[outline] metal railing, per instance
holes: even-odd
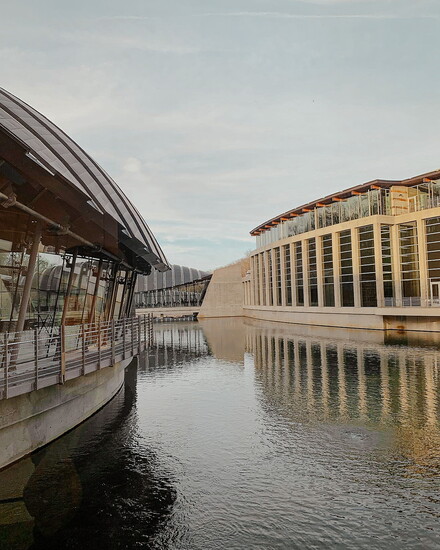
[[[17,332],[0,333],[0,399],[5,399],[57,384],[62,384],[67,381],[116,364],[122,360],[129,359],[151,346],[153,341],[152,313],[131,318],[79,325],[55,327],[49,330],[39,329]]]

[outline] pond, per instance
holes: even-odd
[[[440,548],[440,343],[427,334],[403,338],[376,331],[343,330],[236,319],[213,319],[197,322],[162,323],[155,325],[155,346],[127,369],[125,386],[111,402],[85,423],[45,448],[0,473],[0,549],[129,549],[133,548],[185,550],[286,549]]]

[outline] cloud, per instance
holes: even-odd
[[[315,19],[319,20],[326,19],[358,19],[389,20],[400,19],[404,20],[419,19],[439,19],[440,16],[433,14],[421,14],[409,15],[372,13],[358,14],[306,14],[282,12],[262,12],[244,11],[242,12],[218,12],[194,14],[194,17],[249,17],[262,18],[285,19]]]
[[[147,16],[127,15],[105,16],[98,19],[112,21],[150,21],[163,19],[178,18],[184,19],[195,18],[214,18],[218,17],[253,18],[292,19],[314,19],[318,20],[333,19],[346,19],[350,20],[354,19],[389,20],[440,19],[440,15],[417,13],[409,15],[394,13],[297,13],[267,11],[234,11],[230,12],[217,12],[193,13],[189,15],[159,16],[151,17]],[[353,0],[338,0],[330,2],[314,2],[322,5],[349,4]],[[123,46],[137,43],[131,39],[126,39],[120,44]],[[194,51],[190,49],[182,53],[191,53]],[[155,48],[150,46],[153,52]]]

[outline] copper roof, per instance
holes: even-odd
[[[364,193],[375,186],[379,188],[388,188],[395,185],[412,186],[422,183],[425,180],[433,180],[440,179],[440,169],[411,178],[402,180],[386,180],[378,179],[361,184],[316,200],[287,211],[264,222],[250,231],[251,236],[256,236],[259,232],[263,232],[270,227],[275,226],[282,221],[282,217],[288,219],[302,214],[313,209],[317,206],[329,205],[340,199],[344,200],[358,193]]]

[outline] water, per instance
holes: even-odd
[[[0,474],[0,487],[24,496],[0,503],[0,549],[168,549],[172,550],[354,548],[440,548],[440,389],[440,345],[427,335],[405,342],[382,333],[328,329],[249,321],[212,319],[199,323],[179,323],[156,325],[157,347],[128,369],[125,388],[99,413],[71,433]]]

